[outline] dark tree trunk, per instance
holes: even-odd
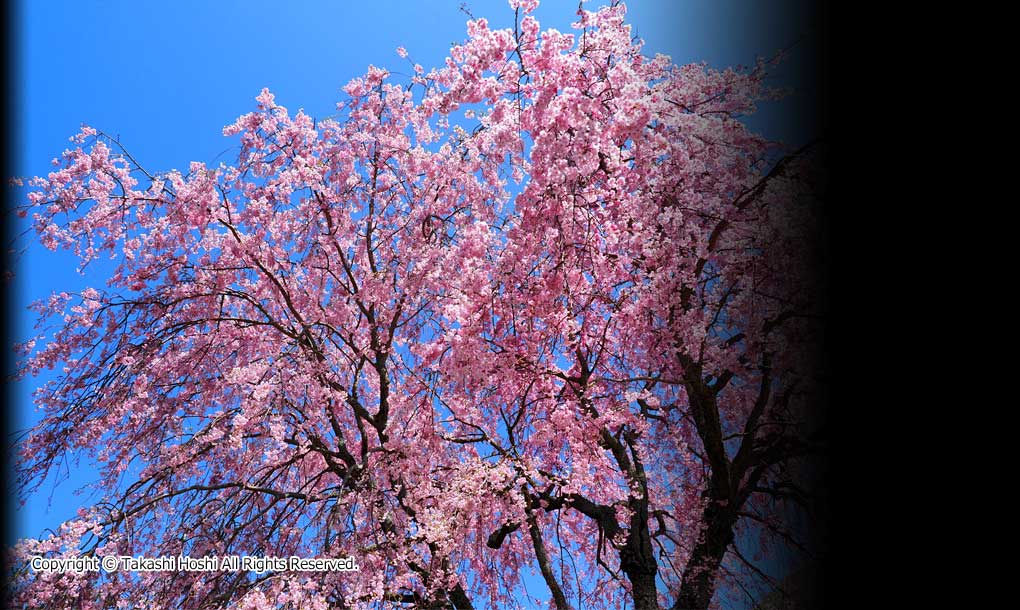
[[[627,572],[628,578],[631,583],[635,610],[659,610],[656,585],[655,581],[656,577],[654,572],[641,571],[634,573]]]
[[[620,551],[620,563],[631,584],[635,610],[659,610],[657,595],[656,578],[658,565],[653,550],[648,524],[648,515],[647,500],[634,498],[630,503],[633,513],[630,524],[630,531],[625,545]]]
[[[708,527],[695,547],[685,570],[681,585],[681,590],[671,610],[706,610],[714,594],[719,567],[727,549],[734,539],[733,527],[735,520],[731,512],[714,502],[705,509],[703,518]]]

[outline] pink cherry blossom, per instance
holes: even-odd
[[[253,110],[222,130],[241,150],[231,165],[192,163],[186,172],[143,173],[119,142],[86,126],[51,174],[35,180],[27,204],[40,244],[73,252],[83,266],[103,255],[119,262],[107,285],[56,296],[34,308],[51,334],[23,344],[22,376],[59,366],[65,372],[34,395],[45,416],[21,445],[20,490],[28,494],[67,457],[83,451],[101,465],[103,497],[53,536],[18,543],[13,559],[91,553],[356,557],[361,570],[349,573],[287,572],[265,576],[194,572],[61,575],[17,571],[13,598],[18,607],[105,608],[120,603],[155,608],[526,607],[522,568],[540,574],[553,608],[705,608],[728,577],[734,538],[747,532],[776,533],[795,502],[782,492],[796,463],[817,450],[804,426],[819,395],[812,379],[820,302],[810,266],[817,184],[810,148],[786,154],[738,120],[775,93],[765,85],[768,63],[743,72],[644,56],[620,5],[580,13],[572,34],[540,29],[534,0],[510,0],[520,17],[517,29],[492,29],[485,19],[472,19],[444,65],[408,79],[374,66],[345,86],[339,116],[321,121],[290,111],[263,88]]]

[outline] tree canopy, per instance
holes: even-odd
[[[14,604],[30,608],[476,608],[524,605],[522,570],[537,567],[554,608],[707,608],[719,584],[738,571],[767,576],[733,544],[740,532],[761,535],[761,545],[801,546],[785,517],[809,503],[799,477],[805,461],[822,450],[814,415],[821,399],[817,361],[822,306],[816,274],[819,172],[818,144],[787,151],[749,130],[740,118],[776,94],[764,84],[770,63],[723,71],[646,56],[626,24],[623,4],[579,13],[572,33],[540,29],[532,0],[514,0],[516,27],[494,31],[482,17],[468,22],[468,40],[452,48],[446,65],[403,79],[375,66],[346,86],[335,117],[320,120],[280,105],[269,90],[223,134],[240,140],[240,153],[231,164],[192,163],[188,171],[151,172],[116,139],[85,126],[52,174],[33,179],[26,206],[42,245],[72,251],[84,266],[101,257],[115,257],[118,267],[105,284],[36,304],[54,334],[22,346],[21,376],[55,367],[63,373],[36,393],[45,416],[23,441],[17,482],[26,494],[69,454],[83,450],[100,463],[104,497],[48,538],[21,541],[15,550]],[[31,571],[28,558],[83,555],[355,557],[357,572],[128,572],[69,574]]]

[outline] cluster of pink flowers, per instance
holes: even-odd
[[[375,66],[347,85],[339,119],[317,122],[302,113],[293,116],[264,89],[255,110],[222,130],[242,143],[236,164],[161,174],[139,188],[132,162],[104,135],[86,126],[54,172],[29,196],[38,237],[45,246],[71,248],[84,264],[105,253],[120,262],[106,289],[56,297],[37,311],[62,318],[48,341],[26,344],[23,375],[69,362],[65,376],[37,394],[46,416],[24,445],[21,480],[40,481],[70,450],[90,450],[100,459],[107,496],[88,517],[51,541],[24,541],[18,553],[73,553],[85,531],[127,553],[355,555],[360,572],[217,581],[215,574],[183,573],[164,583],[144,575],[116,575],[93,581],[61,576],[23,575],[15,588],[16,603],[67,608],[71,594],[170,608],[184,599],[247,609],[399,606],[408,599],[513,606],[523,593],[520,570],[545,555],[563,594],[587,607],[619,607],[632,591],[617,576],[633,570],[618,551],[649,523],[663,537],[661,578],[670,593],[680,586],[681,568],[697,542],[707,482],[698,433],[683,417],[694,379],[738,377],[719,398],[734,426],[748,416],[761,374],[747,363],[769,348],[747,330],[775,313],[750,295],[780,283],[781,276],[759,274],[754,261],[792,264],[759,239],[766,207],[734,204],[762,181],[768,143],[733,119],[767,94],[760,72],[715,71],[643,56],[624,21],[624,5],[581,12],[575,33],[541,32],[533,0],[510,0],[522,13],[519,30],[492,30],[483,18],[468,22],[468,41],[453,48],[445,66],[402,82]],[[470,125],[449,127],[459,109],[470,109]],[[121,481],[128,463],[140,466],[126,492]]]

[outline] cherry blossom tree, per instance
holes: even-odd
[[[150,172],[111,136],[85,126],[53,174],[33,179],[25,208],[43,246],[71,250],[83,267],[102,257],[117,259],[107,283],[35,304],[41,321],[57,330],[22,346],[21,376],[55,368],[61,373],[35,393],[44,416],[23,441],[17,482],[27,495],[65,458],[83,451],[99,464],[104,497],[48,538],[21,541],[14,551],[14,603],[18,608],[469,608],[526,606],[523,573],[537,569],[556,608],[708,608],[719,585],[741,570],[767,577],[734,543],[743,534],[761,535],[761,546],[799,543],[783,517],[806,501],[797,472],[822,447],[811,426],[821,397],[816,379],[820,302],[812,265],[818,188],[816,145],[784,152],[739,120],[774,93],[763,83],[769,64],[725,72],[645,55],[625,22],[623,4],[579,13],[572,33],[540,29],[533,0],[512,0],[516,27],[497,31],[476,18],[443,67],[427,71],[417,64],[409,81],[374,67],[347,85],[337,116],[326,121],[287,111],[268,90],[223,134],[241,141],[237,161],[212,167],[195,161],[186,172]],[[135,555],[355,557],[358,572],[193,572],[35,573],[26,566],[29,556]]]

